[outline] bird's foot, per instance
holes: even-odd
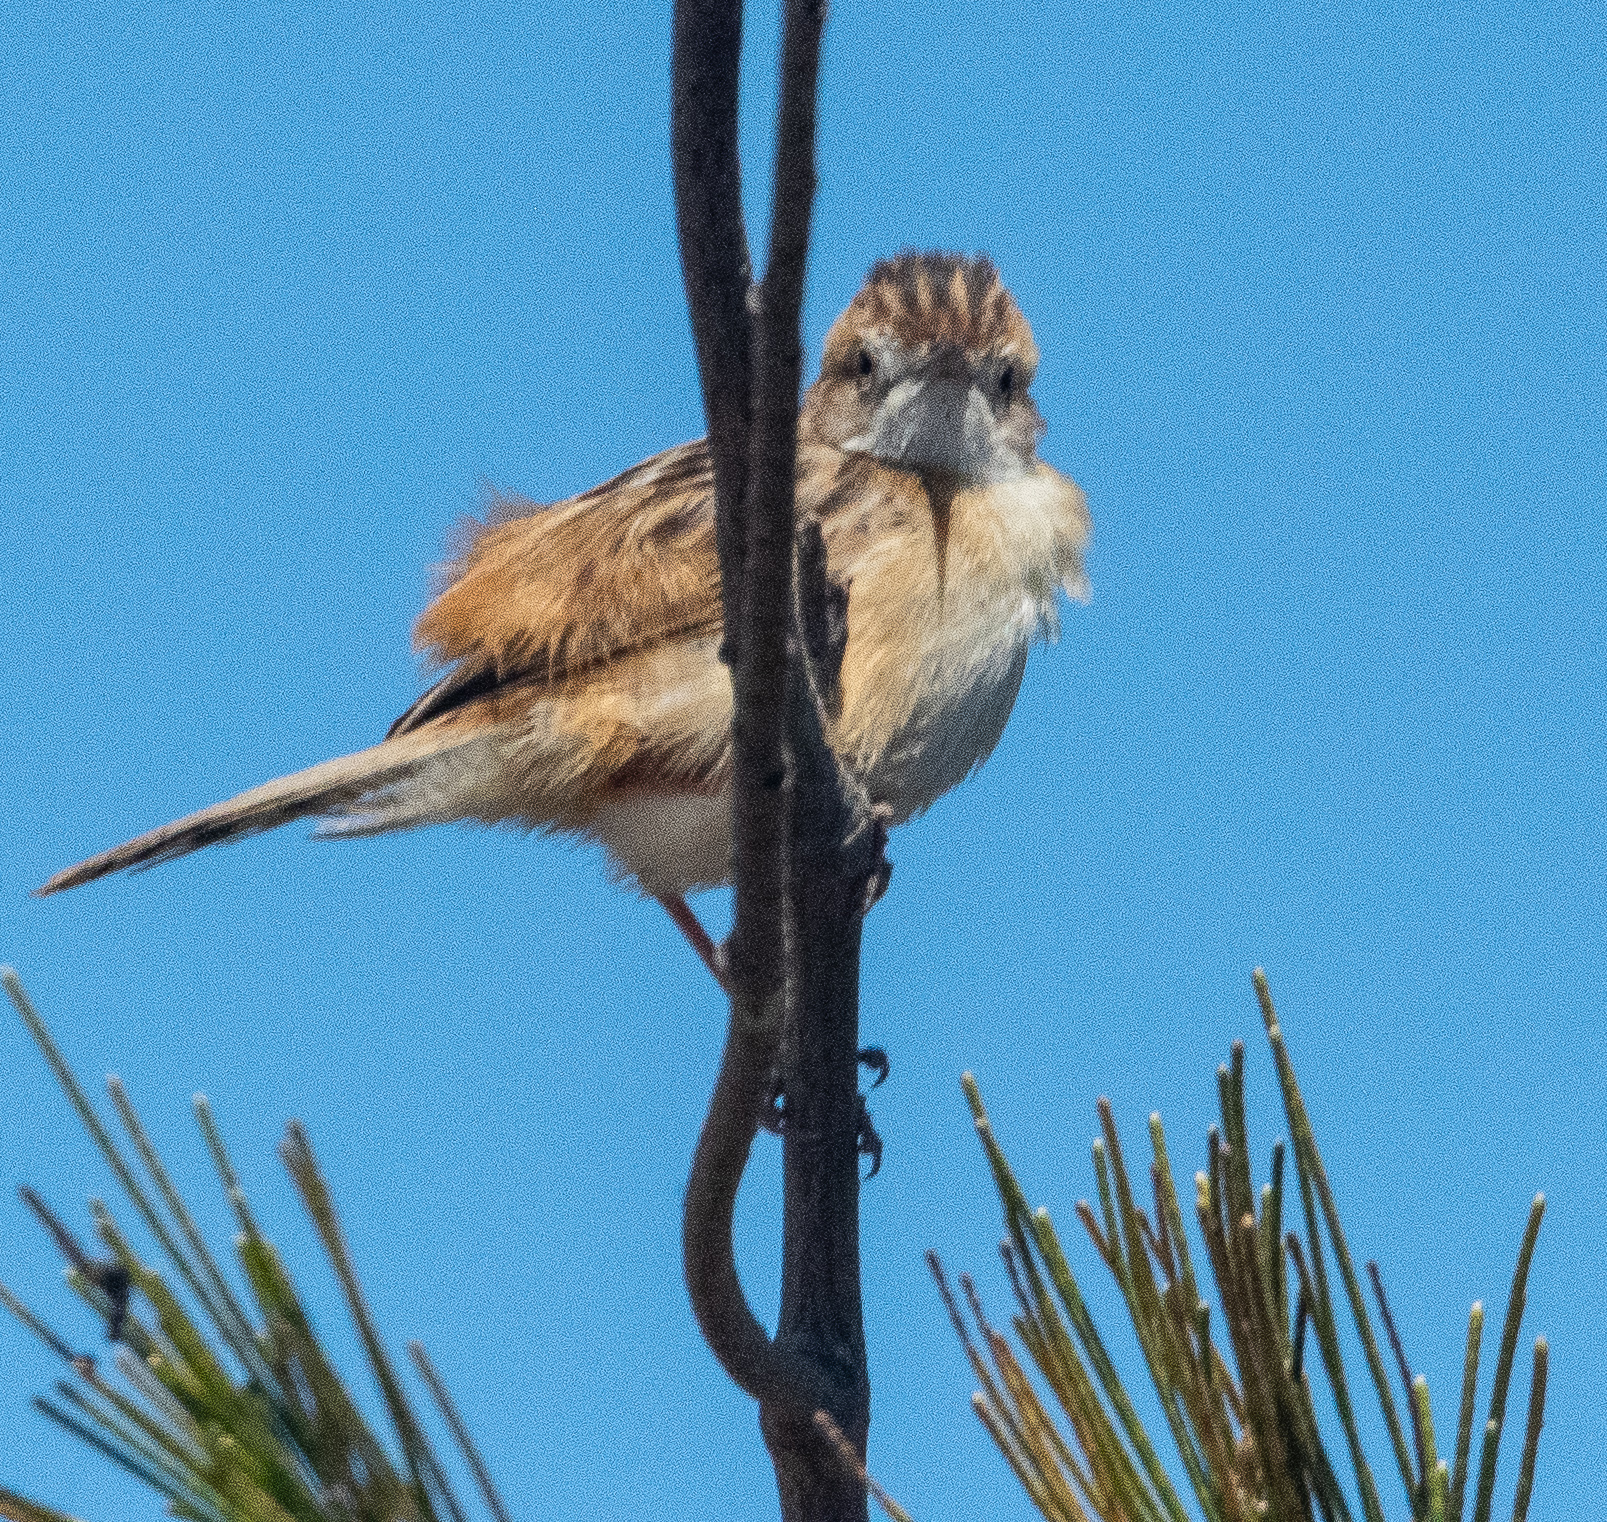
[[[881,1166],[883,1155],[883,1142],[874,1125],[865,1097],[861,1095],[858,1099],[858,1125],[856,1138],[858,1155],[870,1159],[870,1169],[864,1177],[865,1181],[875,1177]]]
[[[870,1086],[873,1089],[885,1081],[890,1073],[890,1061],[886,1050],[877,1046],[867,1046],[859,1050],[857,1054],[858,1064],[875,1074]]]
[[[893,870],[892,863],[886,855],[887,832],[893,817],[892,807],[885,803],[878,803],[871,806],[870,817],[871,826],[876,833],[876,840],[874,864],[865,882],[862,917],[866,916],[887,891]]]
[[[883,1156],[883,1142],[873,1123],[865,1094],[858,1096],[858,1120],[857,1143],[859,1155],[870,1159],[870,1168],[865,1177],[867,1181],[879,1172]],[[890,1071],[890,1060],[884,1048],[868,1045],[857,1053],[858,1064],[874,1075],[869,1088],[874,1089],[886,1080]]]
[[[857,1095],[856,1148],[859,1156],[869,1158],[870,1167],[864,1181],[875,1177],[879,1171],[883,1160],[884,1144],[875,1126],[864,1095]],[[777,1135],[785,1135],[788,1123],[785,1093],[774,1080],[761,1103],[758,1119],[761,1128]]]

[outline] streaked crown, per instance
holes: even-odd
[[[865,283],[829,333],[822,365],[823,373],[847,363],[866,336],[882,335],[909,349],[944,343],[969,352],[989,351],[1011,355],[1030,372],[1037,367],[1038,351],[1028,324],[992,262],[985,256],[970,257],[953,253],[907,251],[875,263]]]

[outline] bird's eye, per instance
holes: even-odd
[[[1015,382],[1014,369],[1013,365],[1006,365],[999,378],[998,385],[1000,395],[1007,400],[1012,396]]]
[[[873,374],[875,368],[873,359],[868,350],[862,348],[858,351],[856,362],[857,373],[861,377],[867,378]]]

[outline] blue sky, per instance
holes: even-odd
[[[907,246],[990,251],[1037,329],[1046,456],[1089,491],[1094,599],[1032,663],[1011,730],[981,776],[894,838],[895,883],[867,926],[863,1027],[895,1064],[874,1105],[888,1162],[863,1199],[876,1472],[923,1522],[1029,1513],[967,1407],[968,1379],[920,1260],[928,1245],[992,1285],[997,1216],[956,1081],[974,1068],[1031,1194],[1071,1223],[1101,1092],[1134,1136],[1159,1108],[1181,1168],[1201,1160],[1217,1062],[1245,1035],[1263,1165],[1278,1119],[1248,972],[1267,966],[1358,1253],[1381,1259],[1408,1346],[1451,1423],[1466,1306],[1481,1296],[1498,1316],[1528,1199],[1549,1195],[1525,1331],[1552,1337],[1552,1386],[1534,1515],[1554,1515],[1600,1465],[1607,1334],[1594,1310],[1606,1233],[1603,677],[1604,21],[1588,6],[862,6],[842,3],[827,35],[816,246],[805,322],[811,352],[874,258]],[[287,1117],[303,1118],[329,1172],[383,1327],[430,1343],[521,1516],[760,1515],[774,1507],[755,1418],[697,1341],[678,1274],[678,1198],[718,1052],[723,1009],[663,915],[608,886],[594,857],[554,843],[459,829],[346,845],[307,845],[293,831],[39,904],[24,893],[63,864],[265,778],[371,742],[420,687],[406,635],[453,521],[495,488],[556,499],[701,430],[666,175],[666,6],[83,7],[0,16],[0,549],[6,564],[0,938],[83,1073],[119,1072],[217,1229],[225,1222],[187,1118],[192,1090],[210,1094],[264,1220],[284,1238],[334,1343],[354,1346],[272,1150]],[[0,1327],[2,1482],[90,1518],[156,1516],[156,1505],[32,1416],[25,1398],[56,1372],[16,1327]],[[0,1023],[0,1172],[71,1208],[109,1188],[19,1028]],[[0,1202],[1,1275],[87,1340],[46,1246],[9,1193]],[[757,1303],[774,1305],[777,1153],[765,1142],[741,1203],[744,1260]],[[764,206],[773,16],[751,25],[750,207]]]

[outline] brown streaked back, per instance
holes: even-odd
[[[447,587],[417,620],[414,644],[435,663],[456,668],[399,719],[390,733],[404,734],[512,683],[531,689],[557,687],[589,669],[675,638],[718,632],[722,619],[719,571],[714,537],[713,482],[706,441],[699,440],[667,450],[583,494],[553,505],[503,504],[450,570]]]

